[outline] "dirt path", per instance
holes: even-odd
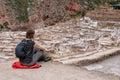
[[[50,61],[52,62],[43,62],[39,63],[43,66],[41,68],[37,69],[13,69],[12,70],[11,65],[15,60],[12,61],[9,61],[5,63],[0,63],[1,66],[0,71],[1,72],[0,75],[0,80],[9,80],[7,79],[12,80],[120,80],[120,78],[116,76],[112,75],[110,75],[98,72],[88,71],[80,67],[69,65],[65,65],[58,63]]]

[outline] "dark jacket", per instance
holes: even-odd
[[[22,64],[23,63],[30,63],[32,61],[33,51],[35,43],[34,41],[30,40],[26,40],[27,43],[24,48],[25,56],[26,57],[20,58],[19,59]]]

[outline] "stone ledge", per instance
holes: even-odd
[[[88,65],[88,64],[97,62],[105,59],[115,55],[120,54],[120,48],[114,48],[110,49],[96,53],[86,56],[82,57],[76,57],[75,59],[73,55],[73,58],[69,59],[71,58],[67,59],[54,59],[54,61],[56,61],[60,62],[64,64],[69,64],[82,65]]]

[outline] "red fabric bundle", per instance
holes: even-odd
[[[15,62],[12,64],[12,68],[16,69],[20,68],[18,69],[33,69],[41,67],[41,65],[36,64],[32,66],[24,66],[19,63],[21,62]]]

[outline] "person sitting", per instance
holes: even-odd
[[[47,62],[47,61],[51,60],[51,57],[50,57],[43,52],[47,51],[42,47],[39,45],[38,44],[38,43],[34,41],[34,39],[35,31],[32,29],[28,29],[26,33],[26,38],[21,41],[22,42],[18,44],[15,49],[15,53],[17,57],[18,57],[21,64],[25,66],[31,66],[35,64],[39,61],[43,61]],[[23,47],[20,47],[20,45],[21,43]]]

